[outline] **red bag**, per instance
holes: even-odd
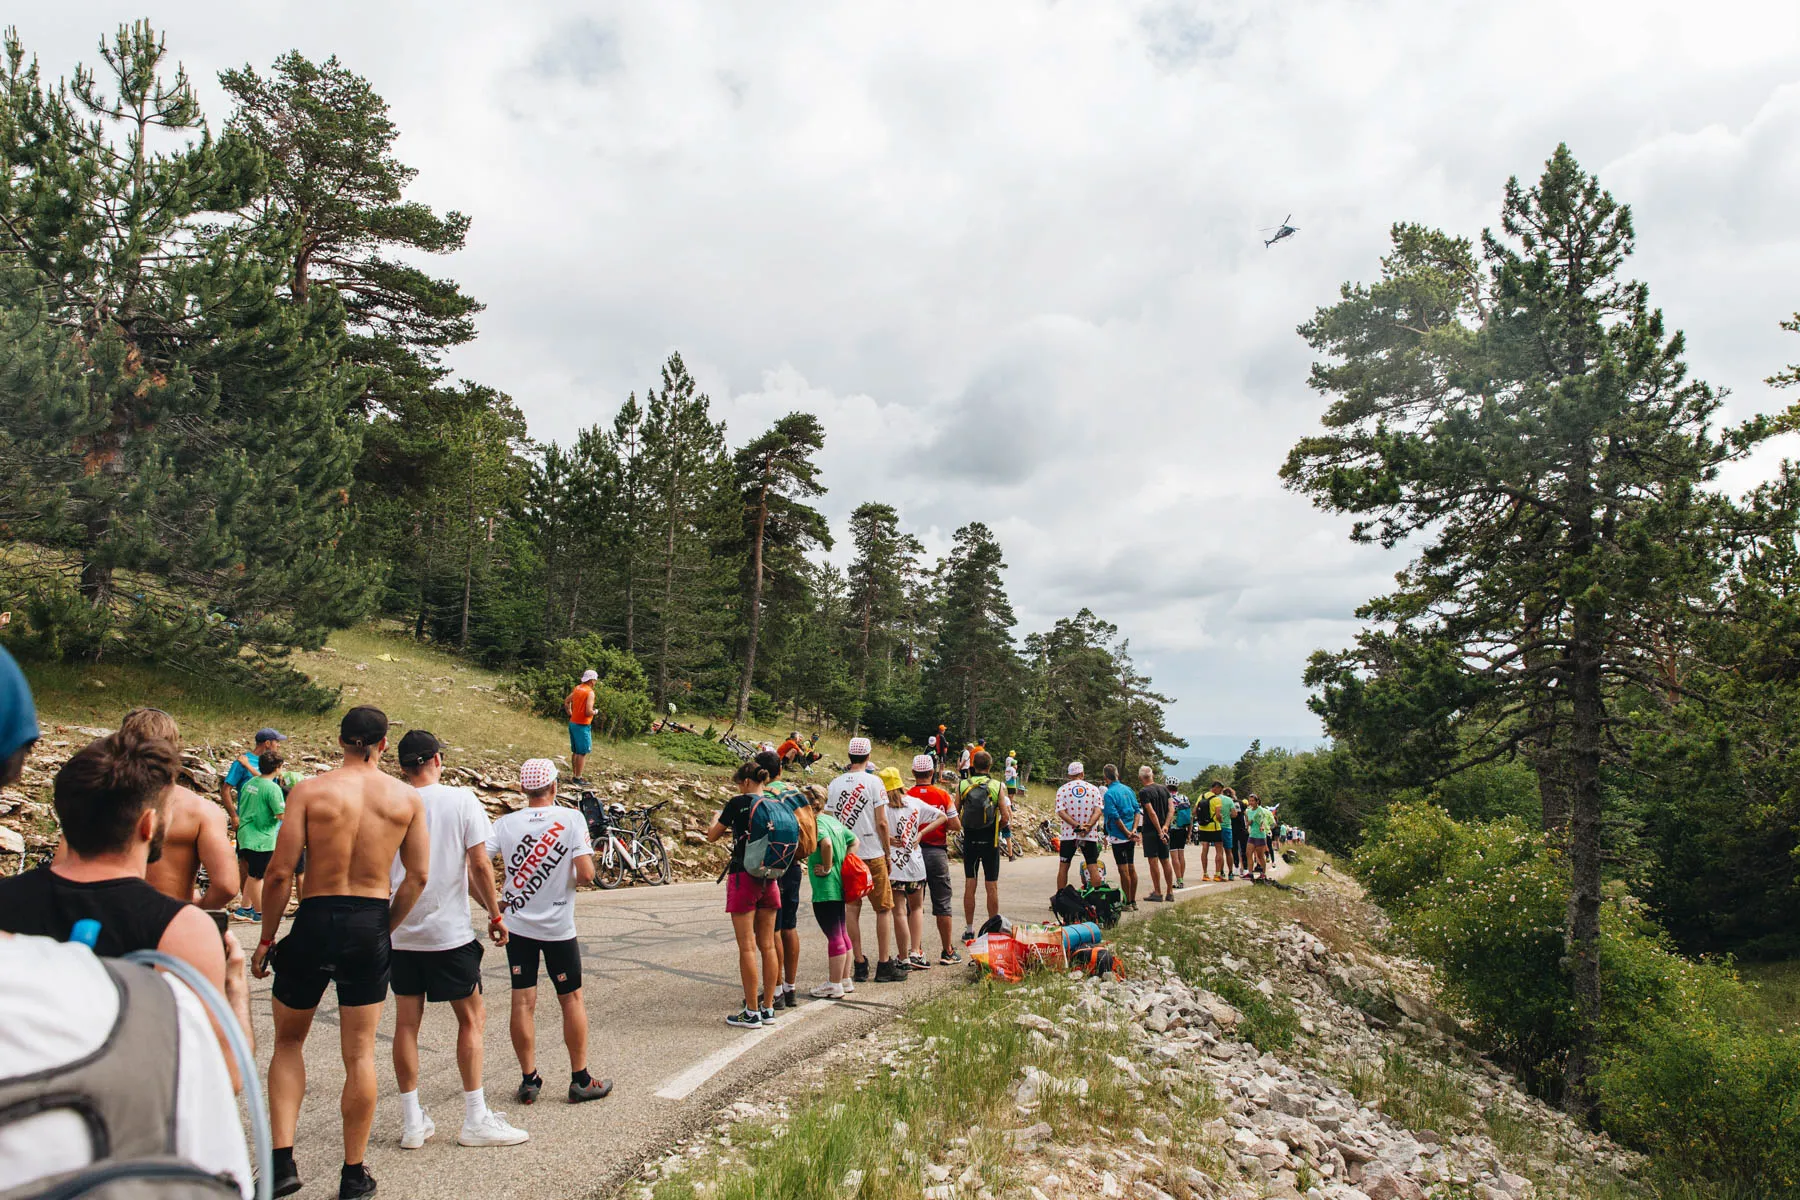
[[[866,863],[855,852],[847,852],[841,867],[844,901],[849,902],[860,900],[867,896],[872,888],[872,879]]]

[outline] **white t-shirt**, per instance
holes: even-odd
[[[504,873],[501,906],[508,932],[544,941],[567,941],[577,936],[572,900],[576,885],[574,859],[593,854],[585,819],[579,812],[552,804],[541,807],[529,807],[504,815],[495,822],[487,842],[488,854],[500,857]]]
[[[493,831],[484,809],[472,790],[437,783],[417,789],[424,804],[430,848],[427,883],[417,903],[391,935],[392,948],[411,951],[440,951],[460,948],[475,939],[470,920],[466,852],[487,842]],[[398,854],[391,868],[391,886],[397,888],[406,874]]]
[[[98,1051],[119,1017],[118,992],[102,964],[86,946],[31,936],[0,937],[0,1040],[0,1079],[50,1070],[82,1059]],[[252,1167],[229,1072],[202,1002],[174,976],[162,977],[175,995],[177,1012],[176,1153],[207,1172],[233,1175],[245,1200],[253,1195]],[[0,1128],[0,1193],[40,1178],[84,1167],[93,1161],[93,1148],[85,1122],[75,1111],[52,1110]]]
[[[1018,773],[1018,767],[1016,759],[1010,756],[1005,761],[1005,779],[1008,784],[1012,783],[1017,779]]]
[[[919,848],[919,830],[940,816],[941,811],[910,796],[903,796],[901,807],[885,802],[881,810],[887,821],[890,838],[888,861],[890,880],[900,882],[923,881],[926,877],[925,858]]]
[[[886,804],[886,791],[878,775],[858,768],[835,777],[829,786],[828,797],[824,810],[858,835],[857,855],[867,862],[884,857],[875,821],[877,809]]]

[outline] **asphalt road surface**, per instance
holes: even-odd
[[[584,964],[584,999],[590,1022],[590,1070],[615,1082],[611,1097],[575,1106],[565,1102],[568,1067],[553,990],[541,983],[537,1013],[538,1067],[546,1086],[537,1104],[523,1107],[512,1097],[520,1076],[508,1034],[509,986],[504,951],[488,946],[483,969],[487,1019],[484,1078],[489,1104],[532,1135],[522,1146],[478,1149],[456,1146],[462,1108],[453,1016],[447,1005],[428,1005],[421,1037],[421,1103],[436,1123],[436,1135],[419,1150],[399,1149],[400,1117],[391,1062],[392,1002],[387,1005],[376,1055],[380,1094],[367,1162],[387,1198],[455,1195],[472,1200],[574,1200],[611,1192],[646,1160],[707,1118],[749,1083],[767,1079],[793,1057],[859,1034],[892,1018],[905,1005],[965,977],[963,968],[933,968],[897,985],[868,983],[844,1001],[813,1001],[805,993],[825,977],[824,941],[802,896],[802,960],[797,982],[803,1002],[767,1031],[743,1031],[724,1024],[741,1003],[736,952],[721,885],[696,883],[579,893],[576,912]],[[315,1019],[306,1054],[309,1084],[294,1150],[308,1200],[334,1196],[342,1153],[338,1099],[342,1078],[334,997],[329,988]],[[1002,911],[1018,920],[1047,920],[1057,859],[1044,855],[1002,864]],[[271,1042],[269,981],[251,979],[251,1010],[264,1079]],[[874,954],[873,916],[864,909],[866,952]],[[928,912],[925,939],[935,963],[938,940]],[[249,953],[257,926],[233,926]],[[1228,885],[1186,888],[1184,898]]]

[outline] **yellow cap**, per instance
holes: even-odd
[[[879,773],[879,777],[882,781],[885,789],[889,791],[900,790],[903,785],[899,771],[893,767],[885,767]]]

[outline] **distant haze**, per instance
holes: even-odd
[[[1257,735],[1212,734],[1189,736],[1190,746],[1180,754],[1172,772],[1176,778],[1185,780],[1204,767],[1216,764],[1235,764]],[[1280,747],[1296,752],[1321,748],[1329,744],[1329,740],[1321,735],[1277,735],[1260,737],[1263,750]]]

